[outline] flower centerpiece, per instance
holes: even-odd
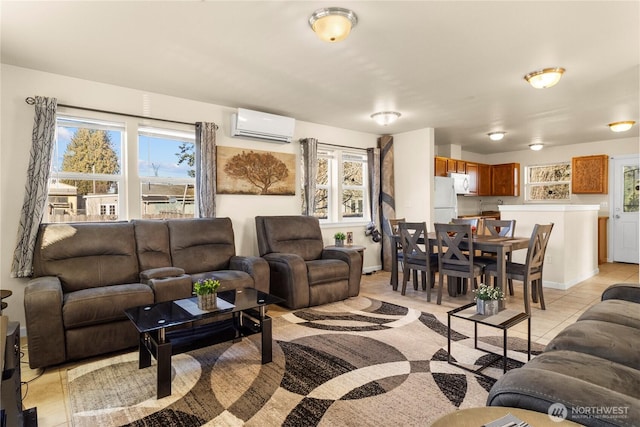
[[[476,295],[475,297],[477,313],[483,315],[493,315],[498,313],[502,303],[504,302],[504,294],[501,288],[497,287],[491,287],[481,283],[478,288],[473,291]]]
[[[346,239],[346,235],[342,232],[338,232],[334,234],[335,244],[337,246],[344,246],[344,240]]]
[[[197,281],[194,285],[194,291],[198,299],[198,307],[202,310],[211,310],[217,308],[217,291],[220,286],[220,282],[213,278],[205,278]]]

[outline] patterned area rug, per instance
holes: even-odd
[[[138,370],[137,351],[82,365],[68,371],[68,386],[74,426],[243,426],[377,426],[384,425],[423,426],[458,408],[484,406],[488,391],[495,381],[458,368],[447,363],[447,326],[431,314],[363,297],[357,297],[338,303],[298,311],[273,319],[273,363],[261,365],[259,336],[253,336],[236,343],[225,343],[174,356],[172,360],[172,396],[156,400],[156,362],[149,368]],[[452,354],[459,363],[480,366],[488,360],[485,353],[473,349],[473,339],[453,331]],[[509,368],[520,367],[526,360],[526,341],[517,338],[509,339]],[[481,347],[500,352],[502,337],[483,337]],[[494,378],[502,375],[501,360],[482,372]],[[533,344],[533,354],[540,353],[542,346]]]

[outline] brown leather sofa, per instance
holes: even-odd
[[[40,226],[34,254],[34,275],[25,288],[24,300],[30,368],[39,368],[133,347],[138,344],[138,333],[124,314],[125,309],[150,303],[188,297],[192,296],[192,283],[202,277],[215,277],[221,281],[222,289],[252,287],[269,292],[269,266],[262,258],[236,256],[232,224],[230,218],[209,218],[204,219],[151,220],[134,220],[130,222],[100,223],[46,224]]]
[[[270,289],[272,294],[285,299],[284,306],[295,309],[339,301],[359,294],[363,258],[357,251],[347,248],[325,248],[318,219],[310,216],[259,216],[255,218],[259,253],[270,265]]]

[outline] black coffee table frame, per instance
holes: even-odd
[[[157,360],[157,399],[171,395],[171,355],[227,341],[239,341],[245,336],[261,333],[261,350],[262,364],[270,363],[272,359],[272,327],[271,318],[265,314],[267,305],[282,302],[282,299],[251,288],[242,289],[219,292],[220,309],[203,312],[194,308],[191,312],[183,307],[197,306],[195,297],[183,300],[169,301],[127,309],[125,313],[135,326],[139,333],[139,369],[151,366],[152,356]]]
[[[448,335],[447,362],[450,364],[482,376],[489,377],[480,371],[488,367],[501,358],[503,361],[503,373],[507,372],[507,333],[508,329],[515,325],[527,319],[527,360],[531,359],[531,316],[527,313],[510,310],[502,310],[496,315],[480,315],[475,313],[476,302],[473,302],[452,310],[447,313],[448,317]],[[451,354],[451,321],[452,317],[468,320],[474,322],[474,348],[489,354],[497,356],[478,368],[474,369],[453,361]],[[478,324],[484,325],[503,330],[503,354],[498,354],[478,347]]]

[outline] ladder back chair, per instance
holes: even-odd
[[[438,268],[438,264],[437,255],[431,253],[430,246],[426,235],[427,231],[426,222],[404,222],[399,224],[399,230],[401,238],[404,262],[403,281],[401,293],[404,296],[406,292],[406,287],[411,271],[413,271],[414,283],[414,289],[417,289],[417,271],[422,272],[422,289],[428,291],[427,297],[427,301],[431,302],[431,289],[435,282],[435,273]],[[427,283],[427,276],[429,279]]]

